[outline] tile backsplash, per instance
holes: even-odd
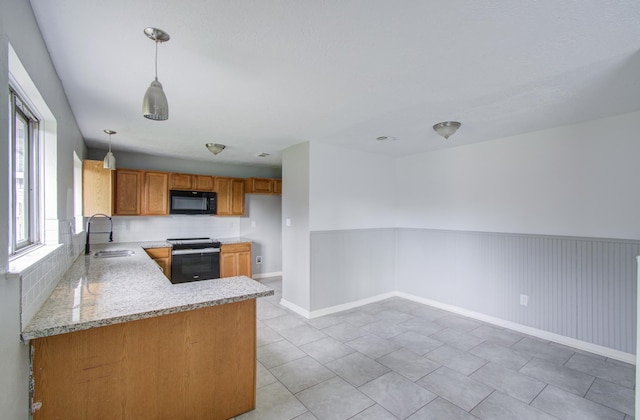
[[[162,241],[168,238],[203,237],[218,238],[239,236],[240,228],[240,217],[189,216],[174,215],[165,217],[113,216],[113,242],[129,242]],[[97,232],[109,232],[109,220],[105,218],[94,218],[91,225],[90,243],[107,243],[109,234]]]
[[[51,243],[51,236],[53,232],[52,224],[57,223],[58,229],[58,242],[60,246],[19,273],[21,280],[21,320],[23,327],[29,322],[51,293],[56,285],[78,256],[83,249],[84,239],[84,234],[76,235],[73,231],[73,222],[66,220],[52,221],[48,220],[46,224],[48,232],[48,242]]]

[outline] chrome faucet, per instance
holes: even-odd
[[[89,244],[90,236],[90,230],[91,222],[94,217],[99,216],[104,217],[109,219],[110,223],[109,239],[108,242],[113,242],[113,223],[111,217],[104,214],[93,214],[87,222],[86,230],[86,234],[85,253],[86,255],[90,254],[90,242]],[[97,233],[108,233],[106,232],[94,232]]]

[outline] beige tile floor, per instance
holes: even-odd
[[[296,419],[624,419],[633,419],[634,407],[635,367],[631,365],[508,330],[399,298],[393,298],[329,316],[308,320],[279,305],[281,297],[281,277],[261,280],[276,290],[275,296],[258,299],[257,404],[256,410],[240,415],[237,419],[283,420]]]

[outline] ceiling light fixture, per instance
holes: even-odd
[[[441,122],[434,125],[433,128],[437,134],[447,139],[457,131],[461,124],[460,122],[452,121],[445,122]]]
[[[115,170],[116,168],[116,160],[111,150],[111,135],[116,133],[115,131],[107,129],[105,129],[104,132],[109,135],[109,150],[105,157],[103,161],[103,168],[106,169],[111,170]]]
[[[390,136],[380,136],[375,139],[378,141],[395,141],[396,139],[396,137]]]
[[[270,156],[270,154],[265,152],[262,152],[258,154],[257,157],[261,157],[262,158]]]
[[[206,146],[209,151],[215,155],[216,155],[222,152],[226,147],[225,145],[221,144],[207,143]]]
[[[143,101],[142,109],[144,117],[156,121],[163,121],[168,119],[169,112],[167,99],[162,86],[157,77],[157,59],[158,43],[169,41],[170,37],[169,34],[157,28],[147,27],[144,31],[145,35],[154,41],[156,46],[155,55],[155,79],[151,83],[144,96]]]

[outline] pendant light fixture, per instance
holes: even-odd
[[[103,161],[103,168],[106,169],[111,170],[115,170],[116,168],[116,160],[111,150],[111,135],[116,133],[115,131],[107,129],[105,129],[104,132],[109,135],[109,150],[105,157]]]
[[[439,135],[447,139],[456,132],[461,125],[461,123],[456,121],[449,121],[445,122],[441,122],[434,125],[433,128]]]
[[[169,111],[167,99],[162,86],[157,77],[157,59],[158,43],[165,42],[170,39],[169,34],[160,29],[149,27],[143,30],[146,36],[155,42],[156,47],[155,56],[155,78],[151,83],[144,96],[142,108],[144,117],[156,121],[163,121],[168,119]]]

